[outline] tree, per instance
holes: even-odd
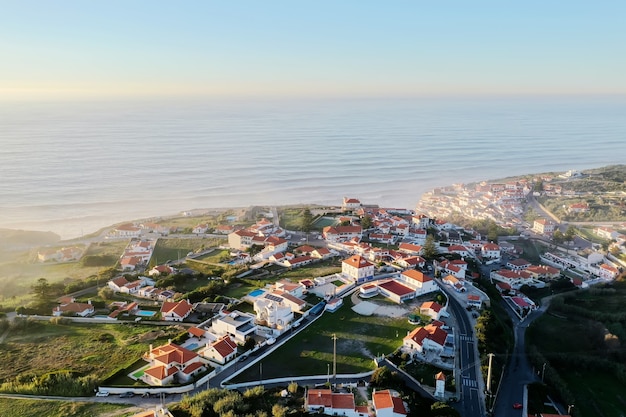
[[[307,233],[312,229],[313,221],[313,216],[310,210],[311,209],[306,208],[303,212],[302,214],[301,223],[301,230]]]
[[[297,393],[299,387],[297,382],[293,381],[288,386],[288,392],[294,395]]]
[[[368,214],[361,219],[361,225],[363,230],[366,230],[371,228],[372,226],[372,219]]]
[[[288,408],[280,404],[277,403],[273,405],[272,410],[272,416],[275,417],[283,417],[287,416]]]
[[[425,259],[430,260],[434,259],[438,254],[438,249],[433,236],[432,235],[428,235],[422,249],[423,249],[423,255]]]
[[[108,287],[103,287],[98,291],[98,295],[101,299],[106,300],[112,300],[114,295],[114,293],[112,289]]]
[[[566,242],[573,242],[576,235],[576,229],[574,226],[570,225],[569,225],[565,232],[564,237]]]
[[[557,229],[554,233],[552,237],[553,242],[555,245],[559,245],[563,243],[565,241],[565,237],[563,233],[559,230]]]
[[[43,304],[51,302],[52,293],[51,295],[51,286],[46,278],[39,278],[35,283],[31,285],[31,292],[36,298],[38,302]]]

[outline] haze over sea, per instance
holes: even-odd
[[[173,214],[190,209],[308,203],[339,204],[344,195],[389,207],[414,207],[424,192],[448,184],[501,178],[514,175],[593,168],[626,162],[626,97],[504,97],[496,98],[457,98],[230,101],[195,100],[59,102],[0,102],[0,227],[53,231],[68,239],[117,222]]]

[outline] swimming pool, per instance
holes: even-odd
[[[198,346],[198,344],[196,343],[192,343],[188,345],[187,344],[186,349],[191,350],[195,350]]]
[[[257,289],[248,294],[251,297],[257,297],[265,293],[265,291],[261,289]]]
[[[146,317],[151,317],[155,315],[156,313],[155,311],[139,310],[134,315]]]

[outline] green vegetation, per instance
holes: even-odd
[[[98,381],[133,363],[147,350],[150,343],[163,343],[182,332],[178,327],[172,326],[152,330],[144,326],[129,324],[77,324],[65,325],[63,321],[46,322],[17,318],[11,325],[9,336],[0,347],[0,354],[3,358],[3,365],[0,369],[0,392],[73,396],[91,394]]]
[[[204,250],[212,247],[216,247],[225,242],[223,239],[211,238],[159,238],[155,247],[150,262],[150,267],[164,263],[169,260],[175,260],[185,258],[189,252],[194,252]]]
[[[125,417],[134,414],[137,410],[135,407],[129,408],[129,405],[105,403],[94,403],[80,402],[15,399],[0,398],[0,415],[4,416],[25,417],[65,417],[69,416],[76,417]]]
[[[182,400],[169,408],[175,417],[202,417],[245,416],[267,417],[271,415],[275,417],[294,416],[294,417],[303,415],[303,390],[290,383],[289,391],[292,395],[285,398],[280,397],[280,390],[265,391],[261,385],[242,392],[225,390],[216,388],[203,391],[193,396],[184,396]]]
[[[547,392],[568,404],[575,404],[575,416],[620,416],[624,408],[624,399],[622,394],[626,385],[626,352],[623,348],[623,344],[626,339],[626,313],[621,310],[626,300],[626,281],[617,281],[613,285],[581,291],[570,292],[554,298],[547,313],[531,325],[528,332],[529,355],[535,367],[542,367],[546,362],[545,379]]]
[[[354,312],[350,300],[346,298],[342,307],[334,313],[326,313],[262,361],[263,365],[263,378],[272,378],[293,375],[323,375],[327,373],[327,365],[333,363],[333,334],[337,335],[337,373],[356,373],[369,371],[374,369],[373,357],[380,354],[388,354],[396,350],[402,343],[402,337],[415,327],[408,323],[405,317],[393,318],[374,316],[362,316]],[[235,378],[233,382],[252,381],[260,379],[260,368],[255,366],[250,368]],[[290,363],[289,369],[285,368],[284,363]]]
[[[98,277],[110,270],[116,263],[127,243],[126,241],[93,243],[87,249],[84,255],[88,260],[86,265],[82,261],[66,263],[37,263],[37,250],[18,252],[13,252],[11,257],[0,263],[0,304],[5,311],[12,310],[19,306],[28,304],[33,299],[30,294],[30,286],[40,278],[45,277],[51,285],[59,285],[59,294],[79,289],[83,282],[95,282]],[[91,267],[89,259],[99,259],[98,264]],[[111,263],[104,263],[106,259]]]

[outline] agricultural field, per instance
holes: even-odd
[[[0,398],[0,416],[31,417],[65,417],[69,416],[76,417],[125,417],[130,416],[140,411],[137,407],[120,404],[102,403],[93,403],[81,402],[33,400],[9,398]]]
[[[403,337],[416,326],[409,324],[406,317],[394,318],[379,316],[362,316],[353,311],[351,301],[345,297],[343,306],[334,313],[326,313],[305,329],[299,333],[270,355],[262,360],[263,378],[271,378],[306,375],[326,375],[329,363],[332,370],[333,357],[333,333],[337,338],[337,374],[365,372],[375,370],[373,359],[376,355],[391,353],[401,346]],[[254,366],[234,378],[233,382],[253,381],[260,379],[260,366]]]

